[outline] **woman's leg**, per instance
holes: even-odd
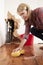
[[[43,30],[38,30],[34,27],[33,26],[30,30],[31,33],[37,37],[43,40],[43,33],[42,35],[43,31]]]

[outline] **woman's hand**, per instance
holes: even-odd
[[[19,47],[15,49],[14,48],[13,52],[16,52],[23,49]]]
[[[26,39],[22,39],[20,44],[18,48],[14,49],[13,52],[15,52],[23,49],[23,47],[26,41]]]

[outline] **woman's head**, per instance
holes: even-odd
[[[26,21],[30,16],[30,9],[27,4],[22,3],[18,6],[17,10],[18,14]]]

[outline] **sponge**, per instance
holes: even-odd
[[[11,56],[16,57],[20,56],[20,55],[25,53],[25,50],[19,50],[15,52],[13,52],[12,51]]]

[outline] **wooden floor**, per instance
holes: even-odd
[[[21,57],[16,57],[16,58],[11,56],[11,53],[14,48],[18,47],[18,45],[14,43],[10,43],[12,44],[7,44],[3,45],[0,49],[0,65],[43,65],[43,48],[41,51],[40,47],[43,46],[43,44],[39,44],[32,46],[24,46],[25,52],[25,54],[20,56]]]

